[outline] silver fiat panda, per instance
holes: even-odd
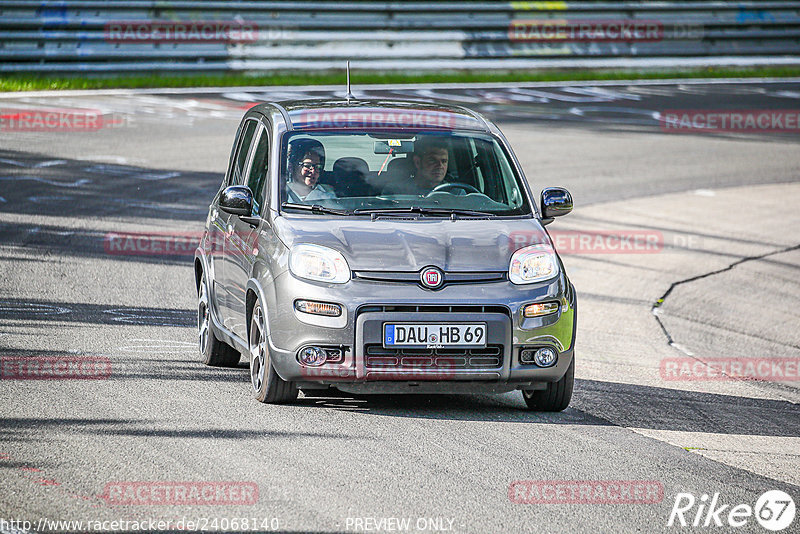
[[[272,403],[292,402],[301,390],[312,397],[332,388],[351,393],[503,393],[518,389],[531,410],[558,411],[568,407],[573,389],[577,298],[545,226],[573,209],[571,195],[562,188],[543,188],[538,209],[521,168],[499,128],[480,115],[462,107],[403,101],[307,100],[259,104],[247,111],[239,127],[225,178],[211,203],[203,237],[197,249],[194,263],[198,302],[199,347],[203,363],[214,366],[236,366],[243,353],[249,360],[252,393],[258,401]]]

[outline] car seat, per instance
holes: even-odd
[[[338,196],[343,197],[351,197],[370,196],[375,193],[367,182],[367,178],[370,172],[366,161],[357,157],[341,157],[333,165],[331,176],[331,184],[335,189]]]

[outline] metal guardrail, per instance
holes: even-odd
[[[665,65],[731,63],[800,64],[800,1],[726,2],[722,1],[598,2],[529,1],[511,2],[396,2],[182,1],[77,1],[0,0],[0,73],[27,72],[268,71],[298,68],[339,69],[346,58],[354,61],[354,68],[431,70],[469,68],[497,69],[615,64]]]

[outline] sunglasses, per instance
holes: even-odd
[[[322,164],[301,163],[301,167],[306,170],[315,170],[319,172],[323,169],[324,165]]]

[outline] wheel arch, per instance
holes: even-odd
[[[207,259],[203,253],[199,247],[195,252],[194,259],[194,264],[195,286],[199,293],[200,281],[204,273],[209,273],[209,267],[207,263]]]
[[[205,270],[203,266],[202,262],[199,258],[195,258],[194,264],[195,282],[195,286],[197,291],[199,292],[201,280],[203,274]]]
[[[260,301],[265,315],[265,324],[266,334],[269,339],[270,335],[270,320],[269,318],[270,312],[263,288],[257,280],[252,278],[247,282],[246,289],[246,331],[247,337],[249,340],[250,332],[250,325],[251,315],[255,305],[256,301]]]

